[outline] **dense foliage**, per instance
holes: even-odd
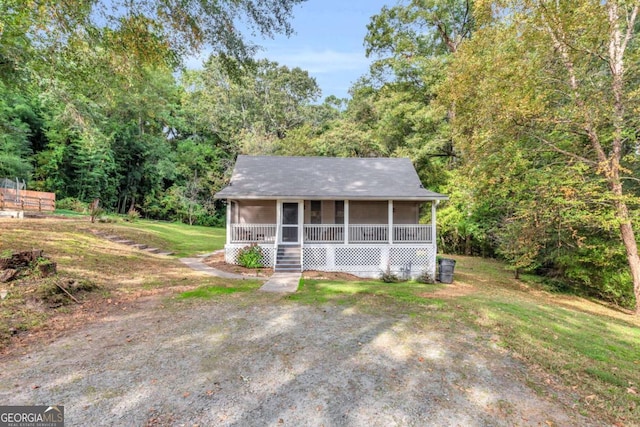
[[[350,100],[329,97],[319,104],[320,89],[306,71],[265,60],[250,60],[253,48],[237,30],[238,19],[260,33],[290,32],[287,20],[297,0],[199,2],[193,1],[39,2],[40,8],[21,1],[9,0],[0,25],[0,176],[26,178],[32,188],[57,192],[58,199],[73,198],[82,204],[99,197],[107,210],[206,225],[223,224],[222,207],[211,196],[225,183],[237,153],[334,156],[404,156],[412,159],[425,186],[451,196],[439,209],[439,249],[444,252],[499,257],[509,262],[516,275],[530,271],[544,275],[551,286],[575,289],[630,307],[640,300],[640,265],[634,228],[640,216],[639,52],[637,2],[576,0],[550,2],[543,0],[405,0],[371,18],[365,42],[368,54],[375,59],[370,71],[352,86]],[[215,52],[199,71],[180,69],[181,58],[207,44]]]

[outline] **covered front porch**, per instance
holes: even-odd
[[[394,244],[413,243],[432,244],[435,233],[435,203],[431,201],[431,222],[427,224],[419,224],[421,203],[401,201],[351,201],[347,200],[295,201],[261,200],[259,201],[229,201],[227,215],[227,242],[233,244],[271,243],[276,244]]]
[[[240,250],[248,245],[257,244],[262,248],[264,266],[276,266],[284,248],[299,248],[299,269],[310,270],[346,272],[363,277],[377,277],[388,269],[402,276],[415,277],[425,273],[434,274],[436,250],[435,240],[435,201],[355,200],[229,200],[227,215],[227,262],[234,263]],[[430,224],[419,224],[421,209],[430,209],[431,219]]]

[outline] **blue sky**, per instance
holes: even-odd
[[[293,24],[296,33],[290,37],[279,37],[274,40],[263,40],[259,42],[266,50],[257,55],[291,67],[297,66],[308,71],[316,80],[322,90],[322,100],[331,94],[340,97],[348,97],[348,89],[359,77],[367,73],[371,61],[365,57],[364,38],[366,34],[366,27],[372,16],[378,13],[384,5],[394,6],[397,0],[308,0],[295,9]]]
[[[365,57],[364,38],[366,34],[366,27],[372,16],[378,13],[384,5],[394,6],[398,0],[308,0],[295,8],[292,24],[296,33],[289,37],[279,36],[274,39],[259,39],[255,41],[265,49],[257,54],[257,58],[267,58],[289,67],[299,67],[309,72],[316,80],[322,90],[321,101],[331,94],[343,98],[348,97],[348,89],[359,77],[367,73],[371,60]],[[187,61],[187,67],[198,67],[207,53],[199,59],[193,58]]]

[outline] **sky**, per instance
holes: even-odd
[[[295,33],[289,37],[279,36],[273,39],[255,39],[256,43],[265,48],[257,54],[257,58],[265,58],[290,68],[297,67],[307,71],[315,79],[322,91],[321,100],[331,95],[347,99],[349,87],[360,77],[367,74],[371,60],[366,58],[364,41],[370,17],[378,13],[384,5],[393,6],[398,0],[308,0],[295,8],[292,23]],[[195,59],[186,64],[190,67],[194,66],[196,61],[203,62]]]

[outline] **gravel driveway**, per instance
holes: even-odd
[[[158,425],[213,426],[426,426],[592,425],[558,402],[541,397],[523,383],[530,372],[487,338],[456,323],[443,330],[412,317],[385,313],[362,313],[353,307],[336,305],[308,306],[274,295],[253,293],[232,295],[205,302],[168,302],[155,298],[138,302],[138,306],[87,325],[27,355],[3,360],[0,376],[0,401],[4,404],[64,404],[67,426],[113,425],[122,426]]]

